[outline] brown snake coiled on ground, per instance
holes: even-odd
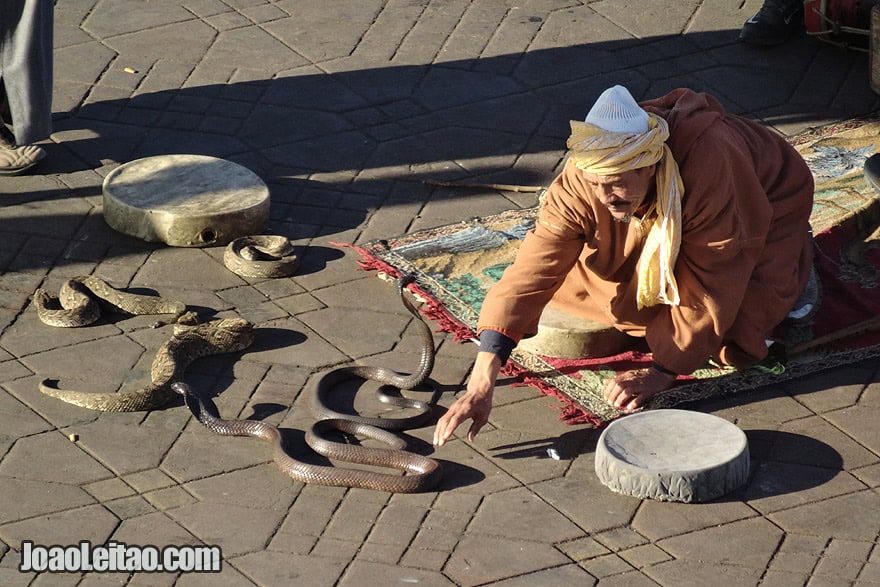
[[[412,428],[423,423],[431,414],[430,405],[411,399],[380,395],[382,401],[420,410],[416,415],[405,419],[371,418],[341,414],[326,407],[322,398],[339,382],[354,378],[368,379],[402,388],[412,388],[422,384],[429,376],[434,364],[434,346],[430,329],[404,294],[404,287],[412,281],[411,275],[397,280],[400,297],[408,311],[418,319],[423,343],[419,370],[411,376],[405,376],[387,368],[358,366],[338,368],[321,377],[313,392],[313,407],[319,419],[306,434],[306,441],[312,449],[326,457],[344,461],[404,470],[409,474],[401,476],[370,471],[308,464],[294,459],[284,450],[280,431],[273,425],[258,420],[222,420],[212,401],[180,383],[172,384],[172,390],[184,396],[187,406],[198,421],[216,433],[224,435],[257,437],[272,444],[275,464],[289,476],[304,483],[364,488],[397,493],[408,493],[428,490],[437,484],[442,473],[440,465],[436,460],[402,450],[406,445],[404,441],[389,431]],[[328,429],[336,429],[349,434],[358,434],[389,444],[393,449],[380,449],[332,442],[322,437]]]
[[[270,278],[287,277],[293,275],[298,267],[299,261],[293,246],[286,237],[271,235],[253,235],[236,238],[228,244],[224,252],[224,265],[231,271],[243,277],[258,278]]]
[[[96,276],[80,276],[65,281],[61,286],[58,297],[52,296],[42,288],[37,289],[34,295],[34,305],[41,321],[48,325],[58,327],[81,327],[94,323],[100,316],[102,306],[113,311],[132,315],[171,314],[168,324],[193,318],[192,313],[186,314],[187,307],[183,302],[170,300],[155,296],[137,294],[121,291],[111,286]]]
[[[326,398],[334,387],[344,381],[354,379],[370,380],[400,389],[413,389],[423,384],[429,376],[434,366],[435,352],[431,330],[418,311],[406,297],[404,293],[405,287],[415,279],[407,274],[396,281],[400,298],[405,307],[416,319],[421,341],[420,360],[417,370],[407,377],[389,368],[357,365],[337,368],[323,375],[312,389],[311,399],[313,411],[319,419],[345,419],[389,430],[404,430],[414,428],[426,422],[431,415],[431,407],[427,403],[407,398],[391,396],[378,391],[377,396],[382,403],[418,410],[417,414],[407,418],[386,418],[344,414],[330,409],[326,404]]]
[[[305,483],[334,486],[363,488],[396,493],[411,493],[429,489],[439,481],[441,471],[439,463],[435,460],[402,450],[406,445],[404,441],[392,433],[375,427],[345,420],[322,420],[315,423],[306,435],[306,441],[312,449],[327,457],[349,462],[374,465],[404,470],[411,474],[400,476],[357,469],[351,469],[311,464],[294,459],[284,449],[281,433],[276,426],[259,420],[224,420],[219,417],[215,406],[211,400],[196,393],[185,384],[178,382],[171,385],[172,389],[183,396],[188,407],[199,422],[217,434],[235,436],[250,436],[259,438],[269,443],[273,450],[273,459],[280,470],[295,480]],[[390,449],[371,448],[328,441],[321,436],[331,427],[350,434],[358,434],[379,440],[394,447]]]

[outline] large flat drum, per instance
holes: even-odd
[[[142,158],[121,165],[109,173],[103,183],[103,213],[108,224],[117,231],[151,242],[163,242],[172,246],[195,247],[224,245],[238,237],[261,233],[268,219],[270,206],[269,190],[263,181],[249,169],[235,163],[214,157],[188,154],[175,154]]]
[[[663,501],[694,502],[708,501],[733,491],[745,483],[749,475],[750,461],[747,439],[743,431],[735,425],[714,415],[682,410],[658,409],[629,415],[611,423],[600,435],[595,457],[595,471],[601,482],[613,491],[643,499],[648,498]]]

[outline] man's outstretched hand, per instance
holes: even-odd
[[[603,392],[604,398],[618,409],[625,411],[629,411],[645,405],[654,395],[671,387],[677,376],[663,373],[652,368],[647,370],[627,371],[606,382]]]
[[[468,438],[471,443],[479,431],[488,421],[492,407],[492,398],[496,379],[501,367],[501,363],[497,356],[491,353],[479,352],[473,371],[468,383],[467,392],[453,403],[447,412],[439,420],[434,430],[433,445],[442,446],[451,436],[461,423],[471,418],[472,423],[468,432]]]
[[[447,412],[439,420],[435,428],[433,443],[437,446],[442,446],[454,432],[458,426],[466,420],[471,419],[472,423],[468,432],[468,438],[471,443],[479,431],[488,421],[492,406],[492,395],[480,395],[469,392],[454,402]]]

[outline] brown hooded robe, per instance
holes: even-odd
[[[615,222],[570,161],[548,190],[535,229],[524,238],[515,261],[488,294],[482,308],[478,330],[498,330],[516,341],[534,334],[543,308],[550,300],[565,311],[615,327],[634,336],[644,336],[657,363],[678,373],[690,373],[710,358],[742,368],[764,359],[767,353],[766,341],[792,308],[810,275],[812,244],[809,222],[814,189],[811,171],[797,152],[781,137],[761,125],[726,112],[713,97],[680,88],[663,97],[640,104],[645,110],[667,120],[671,132],[667,142],[680,169],[684,187],[682,203],[682,240],[674,271],[682,299],[678,307],[660,304],[638,311],[635,299],[637,280],[635,267],[651,221]]]

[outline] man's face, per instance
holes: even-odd
[[[614,175],[602,175],[580,171],[586,182],[598,198],[609,210],[613,218],[620,221],[627,222],[638,209],[644,204],[654,185],[654,180],[656,164]]]

